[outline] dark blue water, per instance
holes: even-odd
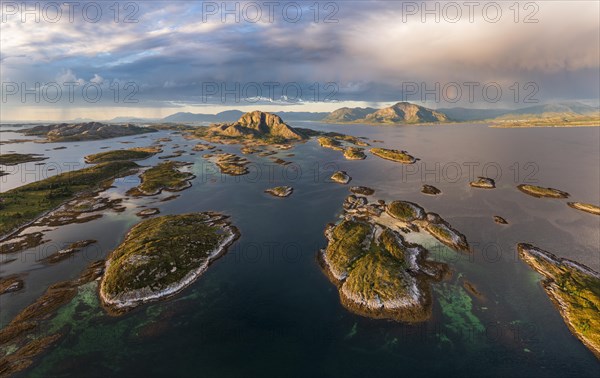
[[[208,377],[431,376],[599,376],[600,365],[594,356],[571,334],[539,284],[539,276],[519,260],[515,252],[516,242],[528,242],[596,269],[600,269],[600,218],[569,208],[563,200],[538,199],[524,195],[515,188],[519,183],[536,183],[570,192],[574,201],[600,203],[600,129],[494,129],[481,125],[457,125],[434,127],[404,127],[340,126],[297,122],[293,126],[333,130],[385,141],[382,146],[405,149],[421,160],[413,166],[404,166],[369,155],[365,161],[347,161],[339,152],[323,149],[313,140],[276,155],[294,163],[283,168],[266,158],[251,156],[250,175],[238,177],[223,176],[201,156],[186,154],[177,160],[193,161],[196,177],[192,187],[170,202],[157,202],[157,198],[125,201],[128,211],[108,214],[96,221],[62,227],[48,233],[54,244],[89,238],[99,239],[97,249],[50,267],[34,262],[37,251],[23,251],[15,262],[0,265],[1,274],[27,272],[25,291],[0,297],[0,319],[3,325],[44,291],[48,284],[77,276],[88,262],[107,255],[139,219],[134,214],[144,205],[160,208],[162,214],[212,210],[227,213],[243,235],[225,256],[214,263],[199,280],[175,299],[142,307],[120,318],[108,317],[98,305],[94,283],[86,285],[72,303],[64,307],[50,325],[57,329],[66,325],[70,332],[28,374],[35,376],[204,376]],[[337,291],[321,271],[315,255],[325,244],[323,229],[338,218],[348,187],[327,181],[336,169],[346,170],[353,179],[350,185],[367,185],[376,189],[376,198],[411,200],[441,215],[466,236],[474,249],[473,256],[459,255],[422,234],[413,237],[430,248],[432,258],[450,263],[454,273],[451,279],[434,286],[434,315],[430,321],[417,326],[382,320],[372,320],[351,314],[340,305]],[[118,140],[76,143],[81,147],[52,151],[53,159],[78,159],[106,144],[116,148],[147,145],[165,132],[121,146]],[[497,190],[479,190],[468,187],[471,174],[496,177]],[[283,200],[262,193],[267,188],[282,184],[294,186],[294,194]],[[133,177],[122,179],[105,195],[120,196],[138,181]],[[433,198],[419,193],[424,182],[439,187],[444,194]],[[462,286],[465,279],[474,284],[484,297],[471,297]],[[31,143],[7,145],[18,151],[32,151],[42,147]],[[170,154],[172,144],[194,146],[175,134],[164,150]],[[511,224],[502,227],[493,222],[493,215],[503,216]],[[239,152],[239,146],[224,146],[225,151]],[[158,161],[156,157],[141,163],[150,165]]]

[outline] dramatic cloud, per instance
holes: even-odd
[[[116,15],[113,2],[80,3],[69,21],[69,8],[63,4],[61,19],[51,20],[55,13],[50,3],[30,3],[30,7],[39,4],[40,23],[30,14],[23,15],[22,2],[3,2],[0,41],[1,78],[3,85],[3,119],[17,119],[24,109],[45,108],[42,115],[57,114],[94,114],[90,109],[105,107],[123,113],[123,108],[136,115],[167,114],[177,109],[213,111],[229,107],[276,105],[313,110],[332,109],[353,100],[368,103],[424,100],[433,107],[473,104],[481,107],[504,106],[526,106],[526,97],[541,101],[598,99],[600,83],[600,4],[592,1],[546,2],[496,3],[484,2],[472,9],[464,2],[412,2],[343,1],[318,3],[318,14],[313,3],[303,3],[302,16],[298,18],[296,2],[278,2],[271,14],[265,2],[227,2],[228,9],[238,8],[237,16],[223,12],[223,2],[122,2]],[[22,89],[56,83],[62,86],[66,81],[79,83],[71,102],[66,94],[56,103],[42,100],[37,104],[33,95],[22,96]],[[96,101],[89,101],[98,87],[103,95]],[[492,92],[499,87],[503,95],[497,101]],[[262,13],[261,21],[253,22],[258,8]],[[438,97],[431,93],[438,88]]]

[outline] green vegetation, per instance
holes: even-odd
[[[471,187],[487,189],[492,189],[496,187],[495,185],[495,181],[493,179],[485,177],[478,177],[478,179],[469,183]]]
[[[442,221],[436,223],[432,222],[427,223],[425,230],[441,242],[457,250],[465,251],[469,251],[469,245],[467,241],[465,236],[456,230],[451,227],[448,223],[442,220]]]
[[[315,132],[315,135],[318,135],[318,141],[320,146],[338,151],[343,151],[345,159],[354,160],[362,160],[366,158],[363,148],[357,147],[345,147],[343,142],[352,144],[355,146],[369,146],[369,144],[356,137],[332,132],[327,133]]]
[[[422,186],[421,192],[425,194],[432,195],[436,195],[441,194],[441,190],[440,190],[434,186],[425,184],[425,185]]]
[[[15,165],[29,162],[33,162],[40,161],[48,159],[48,157],[44,157],[39,154],[28,154],[12,153],[7,154],[0,154],[0,165]]]
[[[420,254],[423,250],[405,242],[401,235],[386,227],[352,219],[345,219],[335,226],[331,226],[326,233],[329,243],[323,254],[323,259],[329,274],[333,281],[340,285],[339,289],[343,304],[354,312],[371,317],[391,318],[402,321],[414,322],[428,320],[431,311],[430,288],[424,283],[433,277],[428,274],[438,275],[441,266],[429,265],[430,273],[419,274],[421,267],[417,263],[428,264]],[[415,254],[416,258],[412,261],[408,258],[408,254]],[[375,231],[381,227],[380,234]]]
[[[329,148],[334,150],[343,151],[343,148],[341,143],[333,138],[325,136],[322,136],[317,139],[321,147]]]
[[[572,207],[572,208],[586,212],[597,215],[600,215],[600,207],[591,204],[578,202],[568,202],[568,206]]]
[[[115,150],[103,152],[86,156],[84,161],[89,164],[96,164],[104,162],[112,161],[135,160],[142,160],[150,157],[162,151],[156,147],[138,147],[134,148],[125,150]]]
[[[78,194],[99,188],[103,185],[110,185],[113,179],[131,174],[139,166],[133,162],[124,161],[104,163],[88,168],[64,173],[36,182],[31,183],[8,191],[1,195],[0,210],[0,235],[3,235],[35,219],[44,213],[57,207],[63,203],[74,198]]]
[[[21,290],[24,286],[23,281],[19,275],[11,275],[13,276],[4,277],[0,278],[0,295]]]
[[[186,163],[172,161],[168,161],[159,164],[143,172],[140,176],[142,182],[137,188],[133,188],[129,193],[133,195],[156,195],[164,190],[171,191],[180,191],[190,186],[189,181],[194,177],[191,173],[179,171],[179,167],[186,165]]]
[[[351,177],[347,175],[347,173],[343,171],[337,171],[330,177],[333,181],[338,183],[345,184],[349,183],[351,181]]]
[[[569,193],[564,192],[557,189],[549,188],[542,187],[533,185],[519,185],[517,188],[524,193],[539,198],[543,197],[550,198],[567,198],[570,196]]]
[[[265,193],[267,193],[277,197],[288,197],[293,192],[293,188],[289,186],[279,186],[265,190]]]
[[[402,163],[405,164],[411,164],[415,163],[416,159],[405,151],[381,148],[373,148],[369,151],[375,155],[379,157],[384,159]]]
[[[359,138],[358,138],[354,136],[342,134],[340,133],[331,132],[323,134],[328,137],[333,138],[338,141],[342,141],[353,144],[357,146],[365,147],[370,145]]]
[[[249,173],[249,170],[245,167],[251,162],[243,157],[234,154],[226,153],[219,153],[212,155],[204,155],[205,157],[210,158],[217,158],[215,163],[219,169],[221,173],[236,176],[244,175]]]
[[[492,127],[505,128],[534,127],[575,127],[596,126],[600,126],[600,119],[596,111],[596,115],[575,115],[575,114],[551,115],[545,118],[543,114],[539,115],[533,115],[528,118],[522,115],[518,116],[522,119],[505,119],[507,120],[496,119],[492,120]]]
[[[209,141],[228,144],[239,143],[252,143],[255,145],[268,145],[281,144],[293,141],[300,141],[306,139],[306,136],[297,130],[284,123],[280,117],[274,114],[258,111],[243,114],[238,121],[231,123],[214,124],[209,127],[198,127],[190,134],[196,137]]]
[[[394,218],[406,222],[411,222],[415,220],[422,220],[425,216],[425,212],[423,208],[418,205],[411,202],[405,201],[394,201],[387,205],[386,210],[387,213]]]
[[[587,267],[570,260],[558,257],[549,252],[539,249],[529,244],[521,243],[517,247],[520,257],[531,267],[544,277],[542,284],[546,292],[557,308],[570,330],[600,359],[600,275]]]
[[[45,136],[47,142],[67,142],[74,141],[97,140],[155,132],[158,130],[147,127],[142,127],[131,124],[122,125],[116,124],[107,124],[99,122],[89,122],[85,123],[80,123],[70,124],[64,123],[60,124],[36,126],[31,128],[22,130],[23,133],[28,136]]]
[[[403,274],[405,267],[402,260],[397,259],[388,252],[382,244],[373,243],[369,252],[364,257],[357,261],[348,277],[343,284],[343,290],[348,293],[360,298],[364,301],[375,300],[377,298],[383,302],[393,301],[400,297],[409,296],[411,280],[405,280]]]
[[[366,156],[364,153],[362,148],[354,147],[347,147],[344,151],[344,156],[346,159],[353,160],[362,160],[366,158]]]
[[[226,217],[213,213],[194,213],[192,214],[170,215],[153,218],[143,221],[131,229],[124,242],[111,253],[108,263],[108,267],[101,283],[101,295],[106,304],[128,307],[147,300],[156,299],[173,294],[191,283],[208,265],[210,261],[218,256],[233,240],[238,232],[225,221]]]
[[[326,260],[334,276],[339,279],[346,276],[349,270],[351,270],[353,263],[365,254],[363,246],[371,232],[371,225],[359,221],[345,220],[329,230],[329,243],[325,252]]]
[[[371,188],[363,186],[354,186],[350,188],[350,191],[355,194],[363,195],[368,196],[373,195],[375,192],[375,190]]]

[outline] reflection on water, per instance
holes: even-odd
[[[141,206],[158,207],[162,214],[212,210],[227,213],[242,233],[242,238],[191,287],[171,301],[144,306],[120,318],[107,317],[99,306],[93,283],[81,288],[78,296],[52,321],[55,327],[69,326],[68,336],[33,369],[33,376],[118,374],[124,376],[206,375],[211,376],[386,376],[408,374],[412,376],[448,375],[541,376],[598,375],[600,370],[597,360],[568,330],[540,286],[536,275],[518,259],[515,249],[516,242],[527,242],[600,270],[600,230],[597,217],[569,208],[564,200],[538,199],[524,195],[515,188],[519,183],[535,183],[568,191],[574,201],[599,203],[600,128],[556,129],[492,129],[482,125],[462,125],[415,127],[342,126],[299,121],[291,125],[336,131],[386,142],[371,144],[405,150],[422,160],[408,167],[369,155],[365,161],[346,161],[340,152],[323,149],[313,140],[274,156],[294,163],[283,167],[269,159],[248,154],[250,174],[238,177],[223,176],[200,153],[190,154],[194,142],[166,132],[101,141],[54,144],[21,143],[1,146],[3,151],[43,153],[59,165],[72,161],[83,165],[83,155],[102,151],[101,147],[124,148],[149,145],[167,134],[173,141],[165,143],[163,156],[181,148],[188,152],[175,160],[193,162],[194,185],[172,201],[160,202],[172,192],[146,198],[127,198],[124,193],[139,182],[136,176],[120,179],[103,196],[124,197],[125,212],[108,212],[99,220],[57,228],[45,234],[53,241],[15,256],[0,256],[3,262],[16,257],[16,261],[0,265],[0,275],[26,273],[24,291],[0,296],[0,319],[2,326],[53,283],[76,277],[89,262],[106,256],[122,240],[127,230],[141,219],[135,216]],[[314,256],[325,245],[324,226],[338,218],[349,187],[328,182],[328,177],[337,169],[348,171],[353,184],[376,188],[375,198],[411,200],[442,216],[465,235],[474,249],[473,255],[458,254],[425,235],[414,234],[410,237],[430,248],[430,258],[448,262],[455,272],[451,279],[434,286],[434,314],[430,322],[415,326],[358,317],[341,308],[337,291],[322,273]],[[98,239],[97,248],[49,267],[36,261],[43,249],[85,239]],[[468,181],[481,174],[497,179],[497,190],[470,189]],[[2,191],[42,177],[17,173],[2,178]],[[287,199],[274,198],[262,191],[276,185],[291,185],[295,192]],[[425,182],[441,189],[441,196],[428,196],[419,192]],[[494,223],[493,215],[503,216],[510,223],[506,226]],[[465,280],[478,289],[480,297],[469,294]],[[158,155],[139,163],[148,166],[159,162]],[[239,146],[222,146],[223,151],[239,153]],[[3,131],[2,140],[23,136]],[[16,167],[25,173],[30,165]],[[62,144],[68,149],[52,150]]]

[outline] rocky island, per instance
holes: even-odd
[[[446,265],[425,259],[429,251],[420,245],[407,242],[400,232],[409,222],[397,222],[383,212],[384,205],[377,203],[369,203],[366,198],[350,195],[344,203],[345,215],[339,223],[327,227],[325,233],[329,243],[319,256],[327,276],[338,288],[342,304],[352,312],[372,318],[386,318],[404,322],[425,322],[431,315],[432,296],[430,282],[442,279],[448,271]]]
[[[426,213],[424,209],[417,204],[407,201],[393,201],[385,207],[385,212],[395,219],[413,225],[419,226],[444,244],[458,251],[469,251],[469,245],[466,238],[463,234],[456,230],[447,222],[436,213]]]
[[[103,302],[111,312],[120,312],[146,302],[160,299],[174,295],[192,283],[206,270],[210,263],[225,253],[227,249],[239,236],[237,229],[228,222],[228,217],[217,213],[206,212],[156,217],[143,221],[131,229],[123,242],[110,255],[106,264],[106,271],[100,283],[100,295]]]
[[[159,147],[137,147],[133,148],[124,150],[117,150],[107,151],[91,155],[87,155],[84,159],[86,163],[91,164],[96,164],[104,162],[113,161],[120,161],[127,160],[131,161],[142,160],[150,157],[162,151]]]
[[[293,188],[289,186],[277,186],[277,187],[266,189],[265,192],[266,193],[270,194],[276,197],[287,197],[292,194],[293,190]]]
[[[347,184],[351,181],[351,177],[344,171],[337,171],[330,177],[332,181],[342,184]]]
[[[190,181],[195,177],[192,173],[179,171],[179,168],[189,165],[188,163],[173,161],[167,161],[150,168],[143,172],[140,176],[142,182],[136,187],[129,190],[128,194],[136,196],[151,196],[161,193],[163,190],[171,192],[181,191],[190,187],[191,185]]]
[[[70,244],[64,248],[55,253],[45,257],[40,261],[44,263],[52,264],[68,259],[88,246],[97,242],[96,240],[82,240]]]
[[[517,249],[520,257],[533,269],[542,275],[542,286],[560,313],[571,332],[600,359],[600,274],[585,266],[574,261],[558,257],[551,253],[526,243],[519,243]]]
[[[192,132],[191,136],[203,139],[211,142],[224,143],[241,143],[239,142],[251,143],[255,145],[267,145],[284,143],[305,140],[307,137],[299,131],[288,125],[278,115],[260,111],[254,111],[243,114],[239,120],[233,123],[214,124],[209,127],[198,128]]]
[[[136,215],[142,218],[145,218],[150,216],[155,215],[160,213],[160,210],[157,208],[146,208],[136,213]]]
[[[570,196],[569,193],[556,189],[552,188],[548,188],[532,185],[526,185],[522,184],[517,186],[520,191],[531,196],[538,198],[546,197],[547,198],[556,198],[558,199],[563,198],[567,198]]]
[[[221,173],[233,176],[239,176],[244,175],[250,173],[246,166],[251,162],[243,157],[234,154],[228,153],[218,153],[216,154],[208,154],[204,155],[205,158],[210,160],[214,162],[219,169]]]
[[[441,194],[441,190],[440,190],[434,186],[425,184],[424,186],[423,184],[421,191],[423,194],[432,195],[436,195]]]
[[[375,192],[375,190],[371,188],[363,186],[352,186],[349,191],[355,194],[367,196],[373,195]]]
[[[495,181],[493,179],[485,177],[478,177],[476,181],[471,181],[469,184],[470,186],[475,188],[492,189],[496,188]]]
[[[88,122],[86,123],[78,123],[72,124],[64,123],[58,124],[37,126],[19,131],[28,136],[41,136],[46,138],[45,142],[66,142],[75,141],[98,140],[156,132],[157,130],[151,128],[138,126],[131,124],[120,125],[118,124],[107,124],[99,122]]]
[[[388,160],[405,164],[412,164],[416,162],[416,158],[410,155],[405,151],[396,150],[392,149],[378,148],[373,148],[369,151],[376,156]]]
[[[363,160],[367,157],[363,151],[364,149],[357,147],[347,147],[344,151],[344,157],[349,160]]]
[[[39,154],[29,154],[11,153],[8,154],[0,154],[0,165],[4,165],[9,166],[16,165],[29,162],[34,162],[43,161],[49,158]]]
[[[12,275],[7,277],[0,277],[0,295],[15,292],[21,290],[24,286],[23,278],[18,275]]]
[[[339,151],[343,151],[344,149],[341,142],[331,137],[325,136],[321,136],[316,139],[321,147],[327,148]]]
[[[582,211],[597,215],[600,215],[600,207],[591,204],[578,202],[570,202],[566,203],[572,208]]]

